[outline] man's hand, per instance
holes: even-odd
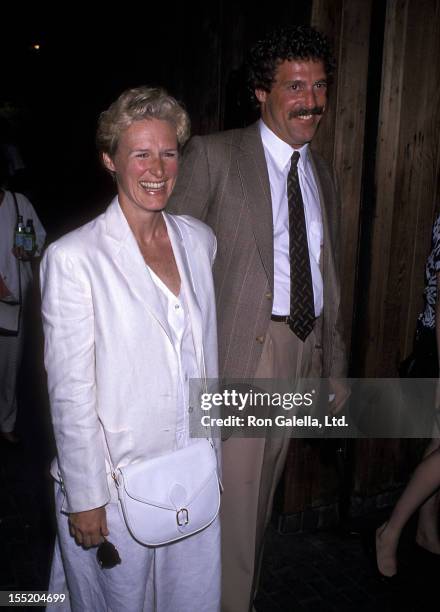
[[[12,250],[13,255],[19,260],[22,261],[30,261],[33,257],[35,253],[35,249],[32,251],[27,251],[22,247],[18,247],[14,246]]]
[[[351,393],[351,389],[346,382],[346,380],[341,378],[333,378],[329,377],[329,389],[332,394],[334,394],[334,398],[332,400],[329,404],[329,412],[331,415],[335,415],[339,413],[344,407]]]
[[[85,548],[89,548],[94,546],[98,546],[109,533],[107,526],[105,506],[86,511],[69,514],[69,528],[71,536],[75,539],[76,543],[83,546]]]

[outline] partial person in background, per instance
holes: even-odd
[[[28,181],[28,172],[20,151],[17,134],[18,129],[17,116],[15,119],[11,118],[7,119],[0,116],[0,155],[4,161],[4,166],[3,186],[10,191],[15,191],[27,193],[26,188]]]
[[[39,256],[45,241],[46,233],[32,205],[24,195],[9,191],[3,187],[6,176],[6,160],[0,156],[0,301],[7,302],[21,302],[20,316],[17,322],[17,329],[6,329],[6,321],[2,322],[2,309],[0,309],[0,437],[10,443],[16,443],[19,439],[14,431],[17,417],[17,377],[22,357],[24,339],[26,330],[26,304],[30,291],[33,277],[32,270],[32,260]],[[32,220],[35,233],[35,243],[32,250],[26,250],[22,247],[16,249],[14,239],[18,216],[22,215],[25,225],[28,219]]]
[[[427,448],[423,459],[417,467],[387,522],[380,526],[376,532],[376,553],[378,570],[382,576],[389,578],[396,575],[398,571],[397,554],[398,543],[403,529],[414,512],[420,507],[416,538],[417,545],[423,550],[438,556],[440,562],[440,548],[439,525],[440,495],[437,491],[440,486],[440,432],[438,423],[434,423],[434,436]],[[428,378],[439,378],[439,363],[438,359],[440,338],[440,216],[438,216],[433,226],[431,251],[426,264],[425,277],[426,281],[424,295],[425,308],[418,318],[414,350],[412,356],[407,361],[410,371],[405,374],[413,377]],[[435,402],[436,411],[440,411],[440,387],[438,384]]]

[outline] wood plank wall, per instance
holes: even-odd
[[[364,134],[371,6],[371,0],[316,0],[313,4],[311,24],[329,37],[332,42],[337,62],[335,79],[331,86],[327,111],[312,145],[333,166],[340,190],[342,203],[341,250],[342,263],[341,280],[342,299],[348,347],[350,343],[359,231],[359,214],[361,203]],[[322,442],[318,445],[299,439],[291,443],[285,474],[283,512],[288,514],[303,511],[307,506],[333,503],[337,499],[338,481],[336,465],[336,454],[339,444]],[[332,460],[323,462],[323,452]]]
[[[326,33],[333,42],[337,61],[336,78],[330,93],[329,115],[321,124],[322,130],[318,134],[312,145],[333,165],[338,184],[342,202],[341,234],[342,238],[341,253],[341,296],[346,332],[347,346],[350,347],[354,296],[359,240],[359,216],[361,204],[364,134],[367,93],[367,83],[371,5],[371,0],[319,0],[314,3],[312,14],[312,25]]]
[[[350,330],[354,312],[354,296],[366,301],[365,314],[357,322],[354,360],[359,364],[358,375],[369,377],[396,376],[398,362],[410,352],[417,315],[422,307],[423,271],[429,247],[432,222],[439,203],[440,43],[440,0],[391,0],[387,2],[385,16],[379,12],[379,18],[384,19],[382,77],[380,83],[368,81],[370,17],[376,1],[314,0],[312,14],[312,24],[326,33],[334,42],[338,60],[337,79],[332,88],[328,113],[313,144],[333,164],[340,186],[343,203],[342,218],[342,295],[346,325]],[[415,442],[402,440],[362,440],[355,443],[353,473],[355,494],[365,498],[403,483],[420,450]],[[305,442],[297,441],[290,449],[285,480],[284,512],[293,514],[309,506],[331,503],[336,493],[335,469],[323,464],[316,450]],[[364,122],[369,83],[369,88],[380,88],[379,108],[369,110],[379,113],[377,143],[368,135],[373,148],[366,153],[375,157],[374,183],[368,188],[372,201],[363,201],[366,176],[362,173],[364,159]],[[369,270],[362,276],[363,286],[357,286],[358,258],[360,250]],[[360,217],[362,205],[371,210]],[[359,219],[369,227],[359,227]]]
[[[359,339],[354,357],[360,364],[357,373],[364,376],[397,376],[397,364],[410,352],[417,315],[422,307],[423,273],[426,256],[429,249],[431,226],[439,199],[439,163],[440,21],[438,0],[389,0],[386,5],[382,83],[368,83],[368,57],[372,0],[314,0],[312,12],[312,24],[326,33],[334,43],[338,64],[336,80],[331,90],[328,112],[312,145],[333,165],[342,196],[342,300],[348,340],[350,344],[356,286],[359,249],[369,249],[364,255],[371,263],[363,286],[357,288],[359,297],[366,301],[366,316],[356,328]],[[371,242],[360,243],[359,216],[363,193],[364,135],[367,83],[369,87],[381,87],[377,150],[368,153],[376,156],[374,212],[363,230],[372,233]]]
[[[431,229],[439,194],[439,173],[440,17],[438,0],[390,0],[387,5],[385,21],[383,65],[375,177],[375,205],[372,228],[370,283],[368,289],[367,316],[362,327],[358,328],[365,341],[360,353],[366,355],[361,367],[365,376],[396,376],[399,362],[411,351],[417,316],[423,305],[424,266],[430,246]],[[355,473],[354,491],[362,496],[369,496],[392,488],[406,480],[406,475],[425,444],[408,440],[364,440],[357,443],[358,462]]]
[[[364,332],[365,344],[363,371],[366,376],[396,376],[398,363],[410,352],[417,315],[422,308],[423,273],[426,257],[429,251],[431,228],[435,209],[439,199],[439,160],[438,156],[440,129],[440,2],[436,0],[391,0],[387,3],[379,127],[376,169],[376,200],[371,251],[371,268],[367,315]]]

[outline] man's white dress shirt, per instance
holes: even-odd
[[[295,149],[282,140],[269,129],[264,122],[260,119],[260,129],[268,171],[271,193],[274,234],[274,287],[273,314],[280,315],[288,315],[290,311],[290,269],[289,246],[289,222],[287,188],[287,180],[290,167],[291,157]],[[320,259],[323,240],[323,232],[322,217],[318,190],[309,158],[308,143],[299,148],[298,174],[304,206],[314,298],[315,317],[320,316],[323,308],[323,282],[320,266]]]

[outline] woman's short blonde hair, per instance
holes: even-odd
[[[99,153],[107,153],[111,158],[115,155],[121,133],[130,127],[133,122],[145,119],[158,119],[167,121],[175,127],[178,144],[181,148],[188,140],[190,133],[190,122],[188,114],[180,104],[162,88],[156,88],[141,86],[136,88],[125,90],[110,106],[106,111],[102,112],[99,118],[96,140]]]

